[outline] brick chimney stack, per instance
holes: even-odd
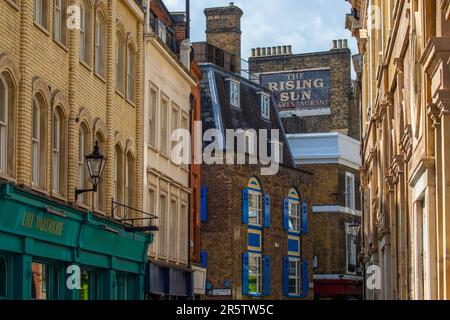
[[[235,6],[232,1],[227,7],[207,8],[203,11],[206,17],[206,38],[207,42],[223,50],[233,54],[236,56],[236,70],[240,72],[241,66],[241,19],[243,12],[239,7]]]

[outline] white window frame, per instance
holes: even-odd
[[[301,231],[301,205],[299,201],[297,200],[291,200],[290,198],[289,203],[289,227],[290,231],[299,232]]]
[[[237,108],[240,108],[240,83],[237,81],[231,79],[229,80],[230,84],[230,105]]]
[[[158,233],[159,237],[158,244],[158,253],[162,259],[168,257],[167,246],[167,229],[168,223],[167,225],[168,217],[168,198],[169,200],[168,194],[164,192],[160,192],[159,197],[158,223],[159,230]],[[164,211],[162,209],[164,203]]]
[[[261,191],[249,190],[249,198],[248,202],[249,208],[248,212],[249,216],[249,225],[261,227],[263,224],[263,202],[262,193]],[[257,206],[254,206],[253,200],[253,196],[257,198],[256,202]],[[252,222],[252,218],[256,218],[256,222]]]
[[[46,0],[34,0],[34,20],[38,25],[43,26],[43,11],[44,1]]]
[[[263,258],[262,254],[256,253],[249,253],[248,277],[248,288],[249,294],[257,295],[263,293],[263,278],[264,274],[263,267]],[[256,277],[256,291],[252,291],[250,290],[251,286],[251,278],[252,276]],[[253,262],[257,262],[255,266],[252,265]]]
[[[53,135],[52,158],[52,171],[53,169],[52,176],[52,192],[59,195],[61,193],[60,178],[60,170],[61,162],[60,164],[61,144],[61,121],[60,116],[56,110],[53,114]]]
[[[54,36],[56,41],[60,43],[62,43],[62,30],[63,26],[62,25],[63,21],[62,8],[63,7],[62,2],[64,0],[54,0],[55,9],[54,24]]]
[[[269,95],[264,93],[260,93],[260,103],[261,117],[268,120],[270,119],[270,97]]]
[[[288,280],[288,289],[289,295],[292,295],[297,296],[301,294],[301,271],[300,258],[289,257],[289,266],[288,275],[289,273]],[[294,291],[291,290],[291,284],[290,286],[291,281],[295,281]],[[295,268],[291,268],[291,263],[293,263]],[[294,273],[290,272],[294,269]]]
[[[32,129],[32,182],[33,186],[38,187],[40,186],[40,168],[41,148],[40,143],[41,145],[40,134],[41,127],[40,115],[41,107],[38,101],[34,97],[33,102],[33,113],[32,118],[33,116]]]
[[[134,47],[130,44],[128,44],[127,47],[127,77],[126,75],[127,83],[127,99],[132,102],[136,101],[135,100],[135,82],[133,78],[135,77],[135,55],[136,53]]]
[[[354,232],[350,227],[351,224],[347,223],[345,225],[346,233],[345,231],[346,260],[346,270],[347,274],[357,274],[357,255],[356,240],[357,236]],[[349,270],[349,266],[352,262],[353,263],[355,268],[353,272]],[[351,241],[350,244],[350,249],[349,246],[349,241]]]
[[[354,210],[356,209],[355,202],[355,175],[349,172],[345,172],[345,203],[346,207],[351,209]],[[350,186],[348,185],[349,181],[349,179],[351,180],[351,184]]]
[[[149,86],[150,86],[149,95],[149,113],[148,117],[149,117],[148,121],[149,127],[149,142],[148,140],[149,145],[155,148],[157,147],[157,142],[158,130],[157,126],[158,116],[158,102],[159,98],[158,89],[155,87],[150,83]],[[153,102],[153,97],[155,98]]]
[[[170,101],[163,93],[161,97],[160,122],[160,151],[162,155],[168,156],[168,133],[169,119],[168,114],[171,107],[170,105]],[[163,110],[163,106],[165,106],[165,110]]]
[[[8,153],[8,128],[9,106],[9,98],[8,93],[9,89],[6,82],[0,74],[0,82],[4,89],[4,97],[2,104],[4,108],[3,113],[4,115],[4,119],[0,119],[0,173],[5,174],[7,173]]]
[[[86,14],[86,9],[83,0],[80,3],[80,60],[84,62],[86,62]]]

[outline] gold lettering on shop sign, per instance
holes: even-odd
[[[32,212],[27,211],[24,215],[22,226],[28,229],[32,229],[36,230],[53,235],[60,236],[61,238],[64,225],[64,222],[58,221],[45,216],[39,216]]]

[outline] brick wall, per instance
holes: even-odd
[[[247,251],[247,226],[242,224],[242,190],[247,187],[249,179],[254,176],[258,176],[264,193],[269,193],[271,197],[271,226],[263,230],[263,255],[271,255],[271,295],[263,299],[283,299],[283,257],[287,255],[287,234],[283,228],[283,198],[287,196],[291,187],[297,187],[303,200],[311,206],[311,197],[312,177],[309,173],[281,166],[278,176],[260,176],[260,166],[244,165],[203,165],[202,170],[202,179],[207,187],[207,209],[208,219],[206,223],[202,224],[202,249],[206,250],[208,258],[207,281],[215,288],[224,288],[224,281],[230,281],[233,292],[233,299],[249,299],[242,295],[242,254]],[[302,256],[310,263],[309,274],[309,281],[312,281],[312,264],[313,236],[309,234],[301,239]],[[313,217],[309,212],[309,226],[313,224]],[[312,298],[313,294],[310,289],[308,298]]]
[[[320,68],[330,68],[331,74],[331,115],[327,116],[322,116],[302,118],[284,118],[283,122],[288,133],[311,133],[337,131],[348,135],[359,140],[359,131],[358,112],[353,102],[352,93],[351,68],[351,53],[349,49],[345,48],[343,49],[336,49],[325,52],[302,54],[277,56],[251,57],[249,60],[249,65],[250,73],[255,74],[270,72],[311,69]]]

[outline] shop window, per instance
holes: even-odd
[[[8,280],[8,263],[5,257],[0,257],[0,298],[3,298],[7,296],[8,283],[7,278]]]
[[[80,278],[81,282],[79,293],[79,300],[96,300],[100,299],[100,293],[99,276],[97,272],[90,271],[86,270],[81,270],[81,274]]]
[[[32,299],[39,300],[44,300],[59,299],[59,272],[56,266],[41,263],[33,262],[32,265]]]
[[[115,296],[117,300],[127,300],[132,298],[129,294],[130,290],[132,286],[132,277],[125,273],[118,273],[117,272],[116,277]]]

